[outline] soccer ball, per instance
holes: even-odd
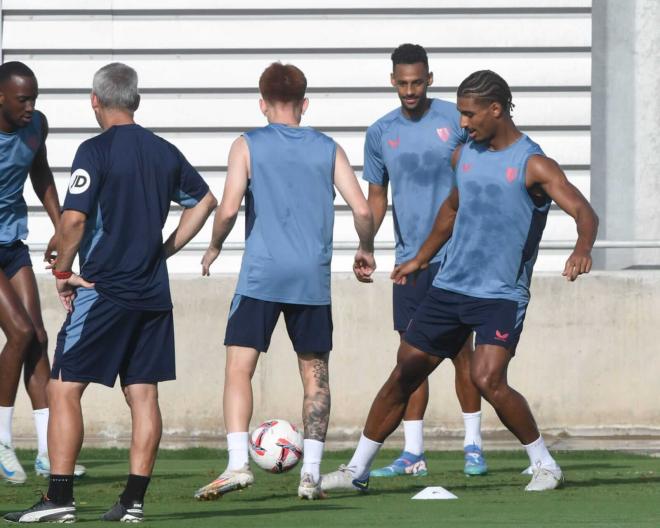
[[[273,473],[282,473],[290,470],[298,463],[303,453],[303,437],[296,427],[285,420],[273,419],[264,422],[252,432],[249,447],[249,451],[252,459],[260,468]]]

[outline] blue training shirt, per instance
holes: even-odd
[[[0,131],[0,246],[8,246],[19,240],[26,239],[28,234],[27,215],[27,206],[23,196],[24,185],[36,154],[42,146],[43,140],[43,115],[36,110],[29,124],[10,133]]]
[[[440,207],[452,189],[453,171],[451,164],[452,153],[456,147],[467,140],[467,132],[460,127],[460,115],[454,103],[432,98],[429,110],[420,120],[414,121],[405,117],[400,107],[390,112],[370,126],[367,131],[364,152],[364,164],[363,179],[370,183],[383,186],[391,182],[396,250],[396,265],[412,259],[428,236],[431,230]],[[431,261],[435,262],[441,260],[444,246]]]
[[[271,124],[244,134],[250,153],[250,177],[246,198],[246,243],[236,293],[261,300],[293,304],[330,305],[330,271],[334,217],[334,186],[333,181],[336,144],[331,138],[309,127],[292,127],[281,124]]]
[[[195,206],[208,192],[208,186],[176,147],[137,124],[112,126],[101,134],[82,143],[77,152],[72,167],[72,173],[63,209],[79,211],[87,215],[85,231],[79,250],[81,274],[87,281],[94,282],[98,294],[128,309],[154,310],[167,310],[172,308],[167,270],[163,248],[162,232],[172,200],[187,208]]]
[[[433,283],[435,287],[479,298],[499,298],[525,302],[529,300],[529,287],[533,269],[551,201],[548,197],[535,203],[526,187],[525,175],[528,159],[534,155],[544,155],[540,147],[527,136],[523,134],[517,141],[502,150],[492,151],[484,144],[471,141],[463,147],[456,169],[456,179],[460,202],[451,239],[447,245],[446,257]]]

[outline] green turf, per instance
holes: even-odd
[[[462,473],[462,452],[436,452],[427,454],[430,472],[428,477],[400,477],[388,479],[372,479],[370,492],[366,495],[334,492],[328,500],[310,502],[297,499],[298,470],[284,475],[273,475],[257,470],[255,485],[249,489],[231,494],[216,502],[196,502],[191,498],[195,489],[211,480],[225,467],[225,453],[205,448],[176,451],[163,451],[160,455],[146,501],[146,514],[150,525],[161,527],[238,527],[249,526],[280,527],[370,526],[471,527],[558,527],[577,526],[610,527],[639,526],[656,528],[660,526],[660,458],[608,452],[559,452],[557,458],[566,473],[567,482],[564,489],[545,493],[524,493],[523,488],[529,478],[519,474],[528,462],[523,452],[487,453],[490,470],[489,476],[467,478]],[[80,459],[88,468],[89,474],[77,483],[76,493],[79,521],[84,521],[86,527],[107,525],[95,521],[116,499],[123,486],[127,464],[127,451],[86,449]],[[35,490],[46,490],[46,480],[35,477],[30,471],[30,478],[24,486],[0,485],[0,512],[27,508],[38,499]],[[457,495],[459,500],[416,501],[410,500],[415,493],[429,485],[441,485]],[[326,454],[322,469],[327,472],[348,459],[349,452],[331,452]],[[26,468],[30,468],[35,452],[20,451],[19,455]],[[376,463],[388,463],[396,452],[384,451]]]

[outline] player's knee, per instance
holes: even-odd
[[[415,374],[414,369],[409,368],[409,366],[401,362],[396,365],[390,376],[389,382],[404,394],[412,394],[419,384],[420,380]]]
[[[19,321],[6,330],[7,343],[11,346],[23,350],[27,348],[36,337],[36,333],[33,325],[28,321]]]
[[[35,330],[35,338],[37,341],[39,345],[42,350],[47,350],[48,344],[48,337],[47,333],[44,328],[39,328]]]
[[[472,373],[472,381],[484,397],[490,400],[495,397],[497,393],[502,387],[502,378],[498,373],[482,370]]]

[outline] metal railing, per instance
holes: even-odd
[[[594,245],[594,248],[601,249],[660,249],[660,240],[597,240]],[[575,240],[557,240],[555,241],[542,241],[540,244],[540,250],[572,250],[575,244]],[[358,245],[357,241],[337,241],[333,243],[333,249],[339,251],[349,251],[356,250]],[[206,250],[208,243],[200,242],[192,242],[182,249],[183,252],[201,252]],[[223,246],[223,251],[228,251],[235,252],[245,250],[245,242],[226,242]],[[395,242],[387,242],[376,242],[375,247],[376,251],[395,250]],[[46,247],[46,243],[34,243],[29,246],[34,251],[45,251]]]

